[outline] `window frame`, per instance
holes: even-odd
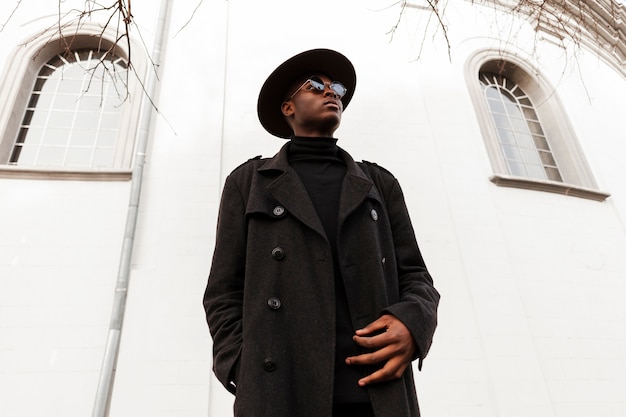
[[[468,87],[493,172],[489,179],[498,186],[510,187],[549,192],[580,197],[603,202],[610,194],[599,189],[571,125],[555,90],[541,75],[540,71],[529,64],[529,60],[524,60],[501,49],[478,50],[467,60],[465,68],[466,83]],[[519,85],[531,99],[554,157],[558,162],[559,171],[563,180],[562,182],[510,175],[500,144],[496,127],[479,81],[480,72],[499,73]]]
[[[108,180],[127,180],[131,178],[134,145],[138,131],[141,106],[144,93],[137,78],[145,76],[146,64],[138,47],[133,50],[132,70],[129,70],[127,102],[121,116],[117,139],[113,166],[109,168],[98,168],[28,167],[8,164],[24,115],[40,70],[51,58],[64,52],[64,45],[69,45],[72,50],[85,49],[107,49],[113,47],[116,55],[128,59],[127,45],[122,42],[114,42],[117,37],[114,31],[104,30],[96,24],[83,24],[79,27],[73,26],[64,27],[59,34],[59,29],[44,32],[17,47],[7,61],[7,66],[0,77],[0,178],[51,179]]]

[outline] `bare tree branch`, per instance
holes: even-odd
[[[626,9],[615,0],[485,0],[479,2],[465,0],[474,7],[482,7],[491,6],[494,11],[500,11],[515,16],[521,17],[523,21],[530,21],[535,33],[535,44],[533,52],[537,51],[536,45],[543,39],[538,35],[544,34],[552,38],[565,49],[576,53],[584,46],[594,51],[607,60],[621,73],[626,77]],[[438,28],[441,28],[450,60],[452,55],[448,28],[445,22],[445,7],[448,1],[434,0],[400,0],[389,7],[400,5],[397,20],[388,33],[392,39],[410,8],[428,12],[429,18],[425,26],[419,54],[422,52],[425,39],[430,28],[431,18],[435,19]],[[575,46],[574,50],[567,45],[571,43]]]
[[[22,1],[23,0],[17,0],[15,6],[8,17],[7,18],[0,26],[0,31],[1,33],[14,15],[18,9]]]
[[[184,30],[193,19],[194,17],[196,12],[202,4],[203,4],[204,0],[200,0],[199,2],[194,9],[190,17],[181,28],[177,31],[173,37],[174,38],[183,30]]]

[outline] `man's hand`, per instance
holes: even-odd
[[[360,386],[396,379],[401,377],[417,351],[417,347],[413,338],[406,326],[394,316],[386,314],[382,316],[364,328],[356,331],[353,340],[359,345],[372,352],[346,358],[346,365],[372,365],[384,363],[383,367],[358,381]]]

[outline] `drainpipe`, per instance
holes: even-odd
[[[110,324],[98,386],[96,394],[92,417],[104,417],[108,416],[120,345],[121,333],[123,323],[128,291],[132,253],[134,243],[144,166],[154,106],[150,99],[156,98],[157,88],[157,76],[155,72],[160,68],[161,60],[161,54],[165,41],[165,36],[172,0],[162,0],[157,23],[153,48],[150,57],[154,65],[155,70],[148,71],[144,85],[145,89],[139,128],[131,182],[131,189],[124,236],[119,265]]]

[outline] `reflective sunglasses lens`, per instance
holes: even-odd
[[[324,91],[325,87],[325,86],[324,82],[320,79],[316,77],[313,77],[309,79],[310,85],[316,90],[320,91]]]
[[[345,86],[339,82],[333,82],[330,84],[330,88],[341,98],[346,94],[347,90]]]

